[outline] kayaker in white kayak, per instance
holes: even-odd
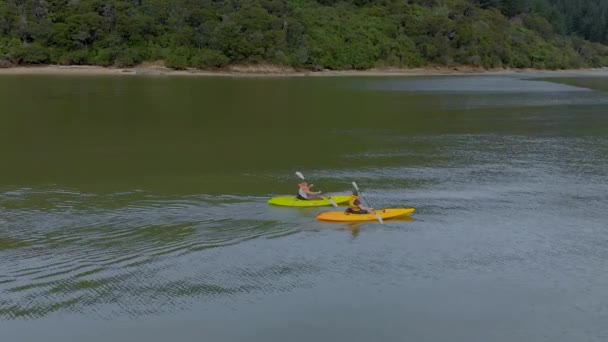
[[[299,189],[297,198],[301,200],[305,200],[320,199],[323,197],[319,195],[323,192],[319,191],[315,192],[311,191],[311,189],[314,185],[315,184],[310,184],[309,186],[307,182],[303,182],[298,185]]]
[[[349,206],[345,211],[346,213],[351,214],[367,214],[371,212],[373,210],[370,208],[364,207],[360,198],[359,199],[359,195],[358,191],[354,190],[353,190],[351,198],[349,201]]]

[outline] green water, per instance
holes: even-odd
[[[535,78],[531,75],[385,78],[206,78],[1,76],[0,86],[0,329],[7,341],[189,341],[196,340],[227,341],[402,340],[425,341],[604,341],[608,336],[608,302],[604,293],[608,283],[608,77]],[[265,203],[271,196],[295,194],[297,170],[302,172],[326,193],[345,193],[356,180],[374,207],[416,207],[412,220],[388,221],[384,224],[328,224],[315,221],[315,214],[332,208],[297,209],[270,207]]]

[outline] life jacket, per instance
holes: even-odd
[[[358,196],[351,196],[350,200],[349,201],[349,207],[352,212],[358,212],[362,211],[361,205],[361,201]]]

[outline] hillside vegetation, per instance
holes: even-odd
[[[162,61],[171,68],[217,68],[232,64],[249,64],[266,63],[305,69],[366,69],[376,67],[408,67],[466,65],[489,68],[503,67],[557,69],[608,66],[608,22],[608,1],[596,0],[325,0],[0,0],[0,65],[35,64],[92,65],[127,67],[147,61]]]

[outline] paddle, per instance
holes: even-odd
[[[357,184],[353,180],[352,184],[357,192],[358,192],[362,199],[363,199],[363,196]],[[370,208],[372,211],[376,216],[378,220],[382,225],[383,223],[383,221],[381,217],[374,209],[370,207]],[[369,203],[367,203],[368,205],[369,207]]]
[[[336,202],[330,197],[327,197],[327,198],[333,206],[337,208],[338,206]],[[301,172],[298,171],[294,173],[303,180],[306,180],[304,176]]]

